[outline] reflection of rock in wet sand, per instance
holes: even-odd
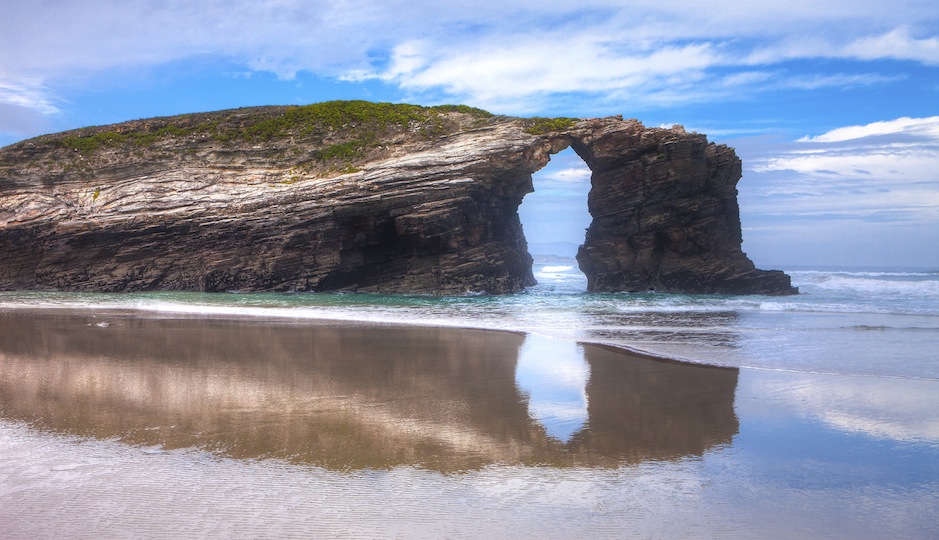
[[[729,443],[738,429],[738,422],[734,412],[733,401],[739,370],[651,360],[623,354],[615,350],[594,346],[583,348],[591,369],[591,376],[587,386],[589,422],[589,429],[584,431],[577,442],[605,459],[620,459],[631,462],[643,459],[666,459],[691,454],[699,455],[715,444]]]
[[[728,441],[738,428],[732,407],[737,371],[649,361],[594,346],[580,347],[590,367],[587,424],[565,443],[547,435],[544,427],[530,417],[526,398],[515,383],[515,365],[524,336],[502,332],[384,326],[340,326],[217,320],[155,319],[109,316],[107,327],[88,315],[0,313],[0,414],[62,432],[106,438],[117,437],[135,444],[160,444],[169,448],[199,446],[237,457],[274,457],[339,469],[414,465],[446,470],[473,468],[492,463],[542,463],[561,466],[614,464],[700,453],[713,444]]]

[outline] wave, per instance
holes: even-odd
[[[53,301],[49,302],[37,301],[33,302],[0,302],[0,311],[37,309],[64,310],[77,310],[101,313],[132,311],[156,314],[208,317],[228,317],[266,319],[287,319],[366,323],[371,324],[402,324],[423,326],[458,327],[500,330],[511,330],[503,325],[474,321],[469,318],[454,318],[451,313],[415,312],[410,310],[406,315],[396,310],[382,309],[378,305],[374,309],[362,308],[351,305],[344,308],[323,306],[245,306],[167,301],[119,301],[98,303],[88,302]]]
[[[787,301],[777,300],[766,300],[761,297],[749,297],[744,299],[717,299],[705,301],[682,303],[664,299],[659,302],[630,302],[612,303],[616,312],[627,314],[653,313],[658,314],[680,313],[692,314],[696,313],[709,314],[739,312],[774,312],[852,314],[911,315],[939,316],[939,308],[929,302],[921,306],[892,304],[847,302],[820,302],[816,299],[808,299]]]
[[[770,312],[793,312],[816,313],[871,314],[895,314],[899,315],[906,314],[916,315],[926,313],[920,313],[915,310],[898,311],[895,307],[885,306],[830,303],[811,303],[771,301],[760,302],[759,310]]]
[[[561,265],[553,266],[549,265],[541,268],[538,273],[553,273],[568,272],[574,269],[574,266],[566,265]]]
[[[833,271],[811,270],[789,270],[785,272],[791,276],[838,276],[861,277],[884,277],[893,278],[916,277],[939,279],[939,270],[935,271],[860,271],[838,270]]]
[[[931,275],[920,275],[892,273],[872,273],[860,274],[813,272],[793,273],[793,285],[797,286],[804,293],[838,294],[850,296],[862,303],[874,301],[884,305],[894,305],[901,301],[909,301],[921,308],[930,303],[939,307],[939,274]]]

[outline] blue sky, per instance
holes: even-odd
[[[587,117],[621,114],[657,127],[678,123],[736,148],[744,163],[744,177],[739,186],[745,250],[761,266],[823,265],[916,266],[939,268],[939,5],[934,0],[882,1],[577,1],[334,1],[34,1],[0,0],[0,146],[43,133],[145,117],[265,104],[302,104],[331,99],[364,99],[425,104],[465,103],[502,114]],[[523,210],[530,242],[581,240],[589,179],[577,157],[565,153],[536,177],[537,199],[526,199]]]

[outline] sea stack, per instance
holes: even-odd
[[[397,104],[344,101],[291,107],[262,107],[134,121],[43,136],[0,149],[0,288],[77,291],[320,291],[343,290],[429,294],[511,293],[533,284],[532,262],[516,209],[532,188],[531,174],[546,165],[551,155],[571,145],[593,171],[589,207],[593,220],[577,258],[592,291],[647,291],[744,294],[789,294],[797,292],[783,272],[757,270],[742,251],[736,188],[742,168],[733,150],[681,129],[647,128],[636,120],[503,117],[465,106],[425,107]]]

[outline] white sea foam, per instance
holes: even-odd
[[[574,267],[568,265],[552,266],[548,265],[550,266],[545,266],[541,269],[539,273],[553,273],[568,272],[574,269]]]
[[[939,294],[939,279],[933,280],[915,280],[881,279],[871,277],[853,276],[830,275],[819,277],[810,281],[805,281],[800,285],[830,290],[841,290],[871,293],[932,294]]]
[[[883,277],[892,278],[917,277],[939,279],[939,271],[848,271],[844,270],[834,271],[806,270],[797,270],[785,272],[795,279],[806,278],[813,276],[827,277],[830,276],[866,277]]]
[[[658,313],[662,314],[673,313],[714,313],[730,311],[736,308],[744,307],[741,303],[734,307],[727,304],[716,303],[710,304],[685,305],[667,302],[662,303],[624,304],[618,304],[615,309],[622,313]]]

